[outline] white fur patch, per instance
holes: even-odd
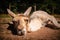
[[[36,31],[40,29],[42,26],[43,28],[42,22],[43,21],[36,18],[35,18],[33,19],[32,19],[29,25],[29,26],[31,30],[32,31]]]

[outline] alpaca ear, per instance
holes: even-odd
[[[25,11],[24,15],[28,16],[30,14],[32,7],[30,7]]]
[[[14,18],[16,16],[15,13],[14,14],[11,10],[7,9],[7,13],[8,12],[10,16]]]

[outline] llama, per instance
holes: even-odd
[[[33,12],[29,17],[29,15],[31,11],[32,7],[29,7],[25,12],[24,14],[17,14],[17,15],[12,12],[11,10],[7,9],[7,10],[9,14],[12,18],[13,24],[15,24],[14,28],[15,27],[17,31],[18,36],[19,34],[20,36],[22,32],[25,36],[27,33],[28,32],[33,32],[38,30],[43,27],[45,27],[45,25],[53,23],[52,24],[54,25],[58,28],[60,28],[60,25],[57,21],[54,16],[50,15],[46,12],[45,11],[41,11],[41,10]]]

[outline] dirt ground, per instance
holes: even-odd
[[[0,17],[0,40],[60,40],[60,29],[56,29],[47,27],[44,27],[39,30],[38,31],[29,33],[25,36],[21,36],[12,34],[11,30],[6,29],[10,26],[7,24],[10,20],[11,19],[6,20],[8,19],[1,19]],[[54,27],[54,26],[53,25],[53,27]]]

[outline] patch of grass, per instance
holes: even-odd
[[[54,17],[59,18],[60,18],[60,15],[55,15],[57,14],[53,15]]]
[[[12,17],[7,14],[0,14],[0,18],[10,18]],[[56,14],[53,14],[53,16],[57,17],[55,18],[60,18],[60,15]]]
[[[9,18],[11,17],[7,14],[0,14],[0,18]]]
[[[9,18],[5,17],[7,18],[0,18],[0,24],[4,24],[8,23],[13,19]]]

